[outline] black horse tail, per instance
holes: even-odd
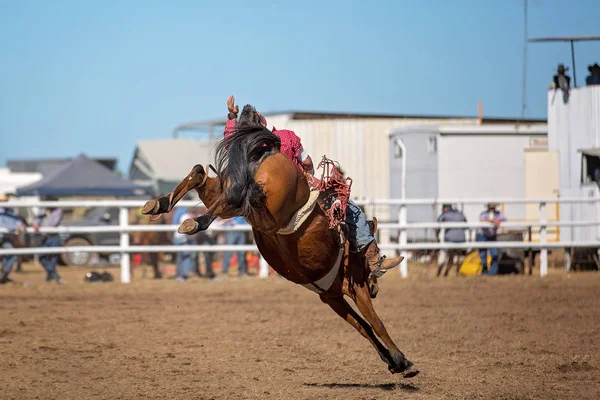
[[[266,196],[262,187],[254,180],[254,176],[261,162],[267,157],[278,152],[281,144],[280,138],[264,127],[255,125],[239,126],[232,134],[218,143],[215,150],[216,156],[216,167],[219,175],[223,199],[231,210],[239,212],[241,216],[248,218],[261,216],[260,212],[264,211]]]

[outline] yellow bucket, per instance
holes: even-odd
[[[479,257],[479,251],[473,251],[467,255],[465,259],[461,265],[459,269],[459,274],[464,276],[468,276],[479,275],[482,273],[482,268],[481,261]],[[488,265],[491,263],[491,257],[488,253],[487,257]]]

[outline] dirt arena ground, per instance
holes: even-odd
[[[381,281],[381,292],[374,304],[395,342],[422,372],[410,381],[389,373],[370,344],[310,292],[274,276],[264,281],[254,278],[213,282],[196,278],[184,283],[136,279],[130,286],[117,283],[87,284],[83,282],[84,269],[61,268],[65,285],[45,284],[39,268],[28,266],[25,274],[12,274],[17,283],[0,286],[0,399],[457,399],[600,399],[600,273],[577,273],[568,277],[558,270],[546,278],[524,276],[427,279],[415,272],[407,281],[392,272]]]

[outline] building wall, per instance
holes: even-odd
[[[525,156],[525,194],[527,198],[552,198],[557,196],[559,192],[559,181],[558,152],[539,149],[526,149]],[[557,221],[559,218],[559,209],[558,203],[548,203],[546,206],[546,219],[549,221]],[[526,219],[529,221],[539,221],[540,216],[538,204],[526,204]],[[558,241],[560,232],[557,227],[548,227],[547,232],[547,237],[549,241]],[[539,229],[533,229],[532,234],[532,240],[539,240]]]
[[[530,145],[531,139],[537,136],[519,135],[472,135],[441,135],[439,142],[439,187],[438,191],[440,198],[502,198],[511,197],[522,198],[526,197],[525,182],[525,151]],[[502,207],[508,219],[515,221],[524,220],[526,216],[524,205],[508,204]],[[476,221],[484,208],[484,204],[464,205],[464,211],[466,218],[470,221]]]
[[[571,89],[567,103],[563,99],[561,91],[548,91],[548,123],[549,149],[557,151],[559,155],[559,170],[560,192],[561,197],[584,197],[598,195],[598,188],[592,185],[582,185],[582,155],[579,150],[600,147],[600,86],[587,86]],[[561,204],[560,209],[561,220],[592,220],[599,217],[597,208],[591,205],[581,204]],[[571,227],[561,229],[561,240],[590,240],[598,238],[598,228]]]
[[[580,203],[578,204],[561,204],[561,220],[582,221],[600,221],[600,203]],[[560,232],[561,237],[561,241],[591,241],[600,239],[600,226],[590,226],[586,227],[563,227]],[[600,190],[598,184],[585,184],[575,188],[571,188],[561,189],[562,196],[566,197],[581,198],[600,198]]]
[[[274,125],[280,129],[289,129],[294,131],[301,137],[303,145],[314,160],[316,166],[324,155],[340,163],[346,175],[353,179],[352,198],[357,199],[390,199],[390,178],[389,137],[393,129],[403,127],[419,125],[458,124],[474,124],[476,119],[410,119],[390,118],[388,119],[374,119],[290,120],[284,125]],[[364,207],[368,218],[375,216],[381,222],[390,220],[397,221],[397,217],[392,212],[392,207],[381,205]],[[378,242],[388,244],[390,240],[397,241],[397,232],[393,230],[386,230],[380,229],[378,235]],[[389,256],[394,252],[383,252]]]
[[[568,100],[565,104],[561,90],[548,92],[548,134],[549,150],[559,151],[560,175],[560,189],[571,188],[578,188],[581,184],[581,154],[577,150],[600,147],[600,86],[587,86],[571,89]]]
[[[402,176],[403,158],[406,162],[406,199],[425,199],[438,197],[438,159],[437,144],[439,135],[437,126],[417,126],[413,127],[399,128],[394,129],[389,143],[390,173],[390,198],[402,198]],[[429,205],[409,205],[407,209],[407,218],[408,222],[434,221],[437,217],[436,209]],[[435,240],[435,230],[410,230],[407,234],[409,241]],[[402,140],[407,153],[400,155],[401,148],[396,145],[396,140]],[[395,219],[398,214],[399,207],[391,207],[390,218]]]
[[[304,146],[317,165],[323,155],[339,162],[345,173],[353,179],[352,194],[353,198],[362,198],[377,199],[390,198],[390,185],[389,134],[396,128],[418,125],[456,124],[472,124],[475,120],[468,119],[460,120],[448,119],[444,120],[436,119],[356,119],[322,120],[291,120],[283,126],[276,128],[294,130],[301,138]],[[381,220],[388,220],[391,208],[384,206],[376,207],[368,207],[367,212],[376,216]]]

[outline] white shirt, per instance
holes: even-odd
[[[189,212],[185,212],[187,213],[182,214],[179,220],[180,221],[174,221],[177,225],[181,225],[185,220],[191,217],[190,213]],[[183,238],[189,236],[186,234],[182,234],[177,231],[175,231],[174,234],[174,238]]]

